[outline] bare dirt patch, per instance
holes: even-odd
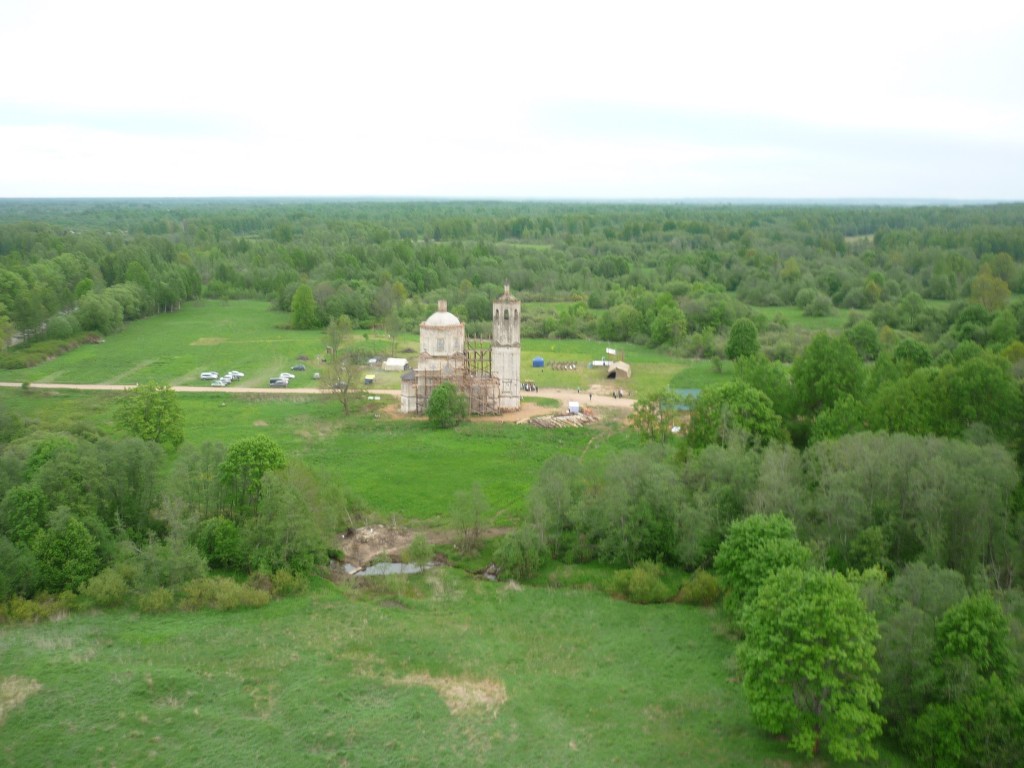
[[[35,680],[17,676],[11,676],[0,680],[0,723],[2,723],[8,713],[24,703],[27,698],[39,691],[43,687]]]
[[[452,715],[461,715],[476,711],[483,711],[496,717],[500,708],[507,700],[507,693],[503,682],[488,679],[477,681],[460,678],[441,677],[436,678],[426,674],[414,674],[392,681],[399,684],[425,686],[434,689],[443,699]]]
[[[381,525],[371,525],[350,530],[338,536],[336,542],[337,548],[344,552],[345,562],[359,566],[369,565],[374,559],[384,556],[396,561],[409,546],[417,535],[422,535],[431,546],[447,545],[456,542],[459,535],[458,531],[429,529],[417,530],[397,526]],[[482,538],[487,539],[507,534],[513,529],[507,528],[486,528],[481,531]]]

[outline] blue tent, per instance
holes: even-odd
[[[536,368],[540,368],[544,367],[544,357],[535,357],[532,362],[532,366]]]

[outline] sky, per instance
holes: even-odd
[[[0,197],[163,197],[276,196],[683,200],[719,199],[1024,201],[1024,4],[1011,0],[862,2],[701,0],[607,2],[308,0],[178,0],[161,3],[113,0],[0,0]]]

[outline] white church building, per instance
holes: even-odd
[[[519,410],[521,402],[520,381],[520,338],[521,302],[511,295],[509,286],[506,282],[503,295],[493,302],[492,336],[490,341],[471,341],[467,344],[464,323],[447,310],[447,301],[439,300],[437,311],[420,324],[420,349],[417,367],[402,376],[401,393],[401,413],[424,414],[432,391],[444,381],[452,382],[468,399],[470,412],[474,414],[491,414]]]

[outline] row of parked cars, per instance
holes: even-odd
[[[283,372],[276,377],[270,379],[269,386],[278,388],[287,387],[289,381],[295,378],[295,373]],[[291,371],[296,372],[303,372],[307,370],[305,364],[299,363],[291,367]],[[313,374],[313,379],[318,380],[320,377],[319,371]]]
[[[239,379],[244,378],[245,374],[237,370],[233,370],[222,376],[217,372],[213,371],[206,371],[201,373],[200,380],[209,381],[212,387],[224,387]],[[287,372],[282,372],[276,377],[269,379],[269,386],[274,387],[286,387],[291,379],[295,379],[295,373]],[[292,367],[291,371],[306,371],[306,366],[302,364],[298,364]],[[317,371],[313,376],[314,379],[320,379],[320,375]]]
[[[245,377],[245,373],[236,370],[232,370],[222,376],[213,371],[202,372],[200,376],[200,380],[207,380],[211,381],[211,386],[216,387],[223,387],[227,386],[234,381]]]

